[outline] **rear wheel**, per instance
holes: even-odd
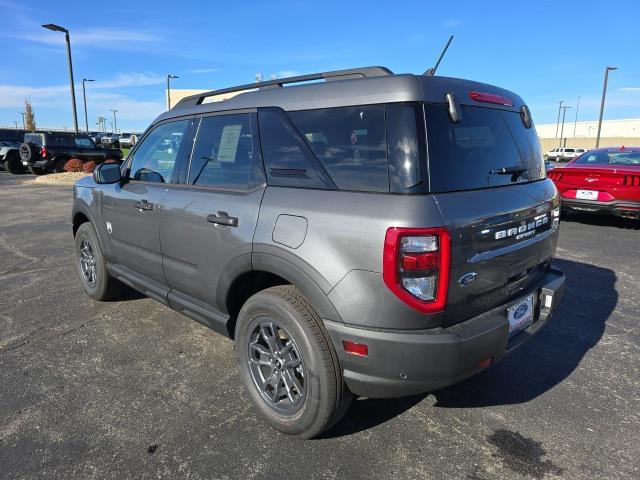
[[[5,159],[4,166],[5,170],[13,174],[21,174],[25,172],[25,169],[22,163],[19,155],[17,151],[10,151]]]
[[[75,253],[77,270],[83,287],[86,293],[93,299],[103,301],[111,299],[119,295],[122,290],[122,284],[112,277],[107,270],[105,261],[96,232],[92,224],[88,222],[81,224],[76,233],[75,240]]]
[[[236,329],[236,354],[242,380],[256,409],[271,426],[284,433],[305,438],[310,438],[318,435],[339,421],[348,409],[352,396],[344,382],[336,353],[321,320],[308,301],[296,287],[288,285],[269,288],[254,295],[244,304],[239,314]]]

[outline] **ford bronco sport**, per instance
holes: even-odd
[[[353,396],[396,397],[430,391],[458,382],[492,365],[538,332],[548,322],[562,295],[565,275],[551,265],[558,237],[559,201],[554,183],[546,178],[542,155],[529,110],[517,94],[490,85],[453,78],[393,73],[383,67],[368,67],[261,82],[187,97],[152,123],[121,167],[105,163],[75,185],[72,217],[77,267],[85,292],[97,301],[115,297],[122,282],[233,339],[241,378],[257,411],[279,431],[308,438],[328,429],[344,415]]]

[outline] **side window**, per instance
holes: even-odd
[[[250,114],[233,114],[231,115],[205,117],[201,119],[189,171],[188,183],[192,185],[228,188],[246,190],[256,185],[257,160],[253,150],[253,143]]]
[[[145,138],[135,151],[131,162],[130,179],[158,183],[175,183],[177,174],[176,163],[179,151],[191,120],[186,119],[162,124],[153,129]]]
[[[83,148],[94,148],[94,144],[92,140],[88,137],[75,137],[74,139],[75,145],[76,147]]]
[[[339,189],[363,191],[389,192],[389,184],[385,122],[385,106],[356,106],[303,111],[290,112],[289,116],[298,130],[306,139],[312,150]]]
[[[335,188],[334,184],[325,173],[308,146],[282,109],[274,108],[259,109],[258,114],[262,152],[267,174],[267,178],[270,185],[308,188],[331,189]]]

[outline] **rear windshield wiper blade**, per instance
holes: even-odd
[[[507,166],[509,167],[504,167],[493,170],[488,173],[492,174],[505,175],[512,175],[511,181],[515,182],[522,174],[528,171],[528,169],[524,167],[518,166]]]

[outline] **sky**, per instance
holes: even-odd
[[[515,1],[333,1],[279,1],[208,2],[147,0],[131,1],[110,0],[105,2],[0,0],[0,122],[0,126],[21,125],[25,98],[31,99],[38,127],[60,128],[73,126],[64,34],[43,29],[40,24],[55,23],[70,30],[79,124],[83,129],[82,78],[96,80],[86,84],[89,128],[96,131],[97,116],[105,116],[111,129],[112,109],[117,109],[117,125],[122,131],[143,130],[166,108],[165,93],[167,73],[181,77],[172,81],[172,88],[215,89],[254,81],[255,74],[285,76],[361,66],[383,65],[398,73],[421,73],[434,63],[449,35],[456,36],[437,73],[495,84],[519,93],[528,103],[537,124],[556,122],[559,99],[574,108],[567,110],[567,121],[574,121],[577,98],[581,96],[578,120],[594,120],[598,116],[604,69],[608,65],[620,68],[610,73],[605,118],[640,118],[640,0],[527,2]]]

